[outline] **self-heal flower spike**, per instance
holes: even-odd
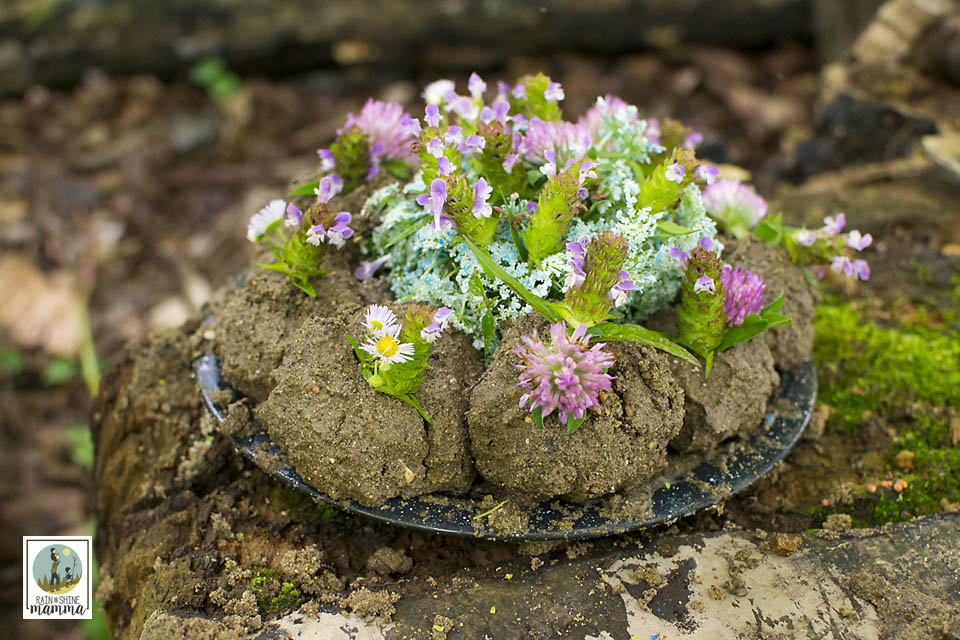
[[[340,193],[343,187],[343,182],[336,174],[332,174],[320,179],[318,186],[313,190],[317,198],[318,202],[324,204],[328,203],[331,198]]]
[[[636,288],[628,273],[622,269],[628,254],[628,243],[626,239],[608,230],[594,237],[587,243],[582,240],[576,243],[568,243],[568,262],[575,275],[571,280],[568,276],[568,283],[575,285],[567,289],[565,300],[571,315],[578,323],[591,326],[605,320],[613,304],[624,302],[628,291]],[[579,258],[582,250],[583,257]]]
[[[621,271],[620,276],[620,282],[611,289],[608,295],[609,298],[614,301],[614,306],[619,307],[627,302],[628,292],[638,289],[637,285],[632,280],[632,278],[627,271]]]
[[[487,203],[492,193],[492,187],[488,186],[485,179],[481,176],[475,186],[474,193],[473,216],[479,219],[492,216],[492,207]]]
[[[550,326],[551,343],[547,345],[541,342],[535,331],[532,336],[523,336],[513,351],[520,358],[521,364],[515,365],[519,371],[518,384],[524,391],[519,401],[520,407],[529,406],[531,412],[540,408],[543,418],[557,411],[561,424],[567,424],[571,417],[578,420],[584,419],[586,409],[598,409],[600,393],[610,391],[613,378],[605,372],[614,364],[614,357],[603,349],[604,343],[588,346],[587,326],[580,326],[568,337],[565,323],[561,322]]]
[[[725,324],[726,316],[724,310],[725,291],[722,279],[722,264],[712,249],[713,241],[705,242],[701,238],[701,244],[688,255],[681,287],[681,300],[677,311],[679,336],[680,341],[710,361],[713,352],[721,342],[725,333]]]
[[[439,109],[436,104],[432,103],[426,106],[425,111],[425,122],[431,127],[438,128],[440,121],[440,116]]]
[[[331,245],[342,248],[346,239],[350,238],[353,234],[353,230],[348,225],[352,218],[350,213],[343,211],[336,214],[334,218],[334,224],[327,232],[327,237]]]
[[[742,325],[747,316],[753,314],[759,314],[763,308],[765,285],[761,276],[754,274],[752,270],[745,270],[740,267],[733,268],[725,264],[721,277],[725,294],[724,309],[728,326],[738,326]]]
[[[729,179],[718,181],[708,186],[703,193],[703,203],[708,213],[719,222],[736,238],[740,238],[756,226],[759,221],[766,215],[768,206],[765,200],[754,191],[750,186],[741,184],[739,180]]]
[[[696,280],[693,290],[698,293],[706,291],[713,293],[716,291],[716,287],[714,279],[707,275],[705,275]]]
[[[249,220],[247,236],[249,241],[256,243],[263,237],[268,227],[272,224],[280,220],[284,217],[286,209],[286,203],[284,200],[276,199],[271,201]]]
[[[364,326],[370,334],[376,337],[393,333],[399,330],[399,323],[395,314],[386,306],[373,304],[367,309],[364,319]]]

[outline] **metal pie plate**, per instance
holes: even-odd
[[[391,499],[378,506],[365,506],[351,500],[333,500],[305,482],[264,430],[233,440],[238,450],[269,474],[315,500],[332,504],[346,511],[391,524],[433,532],[509,541],[573,540],[611,535],[668,523],[714,505],[744,490],[774,467],[793,447],[811,417],[817,389],[817,377],[812,361],[780,373],[780,385],[769,398],[767,415],[755,429],[721,444],[712,452],[680,455],[672,452],[667,456],[667,468],[641,486],[580,504],[557,499],[535,502],[516,497],[479,478],[466,495],[443,494]],[[207,354],[196,361],[195,371],[206,407],[220,423],[226,418],[225,409],[214,404],[210,392],[233,391],[221,377],[217,358]],[[528,518],[528,525],[521,530],[499,529],[488,521],[495,518],[477,517],[490,510],[491,499],[495,505],[507,499]],[[617,504],[632,503],[634,516],[617,516]]]

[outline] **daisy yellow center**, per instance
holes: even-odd
[[[376,343],[376,349],[381,355],[388,358],[394,356],[397,352],[399,348],[399,343],[397,339],[391,336],[382,336]]]
[[[378,331],[382,330],[384,327],[383,323],[378,320],[373,320],[369,323],[373,329],[373,330]]]

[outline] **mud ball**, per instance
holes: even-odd
[[[574,501],[599,497],[639,483],[657,473],[665,465],[666,445],[679,432],[683,419],[683,392],[671,375],[667,358],[652,348],[628,343],[608,343],[606,347],[616,357],[616,364],[607,372],[615,377],[611,392],[605,394],[599,409],[588,411],[586,419],[577,431],[571,435],[554,414],[546,418],[544,429],[533,423],[529,409],[519,407],[518,358],[513,351],[521,336],[531,334],[535,328],[541,336],[549,335],[549,324],[538,316],[528,315],[519,319],[506,333],[493,361],[471,394],[468,421],[471,445],[477,469],[486,479],[501,486],[539,498],[562,497]]]

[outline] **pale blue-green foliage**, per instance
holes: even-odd
[[[451,225],[436,230],[429,223],[390,247],[384,247],[404,224],[424,216],[427,211],[414,201],[425,189],[419,174],[406,185],[386,187],[373,195],[364,206],[363,215],[379,215],[381,223],[374,232],[372,252],[379,256],[390,252],[388,277],[398,301],[414,300],[437,307],[448,306],[455,311],[454,326],[474,336],[474,346],[483,348],[481,320],[485,310],[483,299],[470,293],[469,282],[476,273],[481,275],[490,300],[496,307],[498,324],[512,320],[532,310],[507,286],[484,275],[471,250],[457,236]],[[670,304],[679,289],[681,274],[676,262],[667,253],[672,246],[692,250],[702,236],[714,237],[716,231],[703,206],[699,189],[693,183],[684,190],[677,210],[655,211],[638,207],[639,185],[627,161],[600,159],[598,170],[600,177],[596,190],[610,196],[596,205],[587,222],[575,217],[567,238],[568,242],[610,229],[628,239],[630,251],[626,268],[639,288],[629,294],[627,305],[617,310],[626,321],[637,322]],[[532,292],[544,298],[562,299],[568,270],[566,251],[561,251],[543,260],[539,268],[521,260],[506,222],[501,222],[493,243],[486,247],[494,260]],[[525,212],[526,202],[513,193],[503,207],[507,220]],[[684,236],[666,236],[656,226],[661,220],[674,222],[694,232]],[[606,138],[637,151],[640,144],[630,131]],[[463,169],[471,182],[478,178],[466,162]],[[645,123],[640,121],[634,125],[642,133]]]

